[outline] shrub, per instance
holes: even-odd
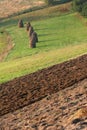
[[[53,5],[54,1],[55,0],[45,0],[46,4],[49,5]]]
[[[85,16],[87,16],[87,0],[73,0],[73,6],[74,10],[78,11],[79,12]]]
[[[79,12],[81,12],[82,9],[81,0],[73,0],[73,6],[74,10],[75,10]]]
[[[87,1],[84,5],[83,3],[82,14],[83,16],[87,16]]]

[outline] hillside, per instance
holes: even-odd
[[[33,11],[28,13],[1,21],[0,26],[1,26],[0,30],[2,31],[4,30],[8,32],[11,38],[14,45],[13,49],[7,55],[0,64],[0,83],[8,81],[16,77],[19,77],[42,69],[59,63],[78,56],[83,54],[87,52],[87,30],[86,23],[85,19],[80,18],[78,14],[72,12],[71,9],[71,3],[66,3],[68,4],[64,4],[50,7],[39,10],[33,12]],[[33,49],[29,48],[29,39],[28,34],[26,31],[26,23],[28,20],[31,21],[31,24],[34,28],[38,35],[39,41],[37,45],[37,48]],[[18,18],[22,18],[24,22],[24,28],[20,29],[18,27]]]
[[[34,73],[32,74],[21,77],[0,85],[0,128],[4,130],[6,129],[11,130],[17,129],[18,130],[44,130],[48,129],[57,130],[76,130],[74,129],[82,130],[86,130],[87,126],[87,66],[86,68],[87,62],[87,55],[83,55],[83,56],[77,58],[48,68]]]
[[[0,18],[6,17],[10,17],[9,16],[14,14],[25,10],[31,8],[38,6],[41,6],[45,3],[41,0],[0,0]]]
[[[0,15],[2,19],[4,14],[5,19],[0,20],[0,130],[87,130],[87,18],[84,18],[79,14],[73,11],[71,2],[63,4],[41,8],[43,4],[43,1],[33,0],[11,0],[0,0]],[[36,45],[36,48],[30,48],[30,42],[29,31],[26,30],[26,22],[30,22],[33,27],[35,32],[37,32],[39,41]],[[31,8],[31,4],[33,9],[35,5],[36,6],[40,6],[41,9],[27,12],[22,14],[22,12],[27,10],[27,9]],[[19,19],[22,19],[24,24],[24,28],[19,28],[18,23]],[[14,13],[18,13],[21,12],[20,15],[14,15]],[[11,14],[14,17],[10,17]]]
[[[14,112],[11,112],[1,117],[0,118],[0,128],[3,130],[15,130],[13,129],[20,130],[77,130],[87,130],[87,96],[85,92],[86,91],[87,93],[87,78],[79,83],[74,85],[69,88],[60,91],[55,94],[49,95],[43,99],[39,101],[18,110]]]

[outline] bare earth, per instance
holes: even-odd
[[[31,7],[40,6],[44,4],[45,3],[40,0],[0,0],[0,18],[7,17],[8,17],[8,16],[21,11],[24,10],[31,8]]]
[[[87,79],[84,79],[78,83],[68,88],[62,90],[58,92],[51,95],[49,95],[43,99],[30,105],[23,108],[15,111],[16,112],[12,112],[0,117],[0,130],[87,130]]]

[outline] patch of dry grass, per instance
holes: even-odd
[[[8,17],[8,16],[21,11],[28,9],[32,7],[39,6],[43,5],[45,3],[41,0],[2,0],[4,1],[0,1],[0,18],[7,17]]]

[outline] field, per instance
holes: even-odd
[[[87,126],[87,74],[87,54],[84,55],[75,59],[70,60],[57,65],[55,65],[43,70],[14,79],[13,80],[6,83],[1,84],[0,87],[0,128],[4,130],[9,128],[11,130],[15,129],[20,130],[34,130],[34,128],[37,128],[37,130],[46,130],[46,128],[52,130],[76,130],[74,129],[82,130],[86,130]],[[78,123],[75,122],[78,121]]]
[[[86,121],[87,123],[87,102],[87,98],[85,93],[87,90],[87,86],[86,88],[87,83],[87,79],[84,80],[70,87],[53,94],[49,95],[41,100],[37,101],[34,103],[26,106],[13,112],[11,112],[7,114],[0,117],[0,124],[1,128],[18,129],[24,129],[25,127],[25,130],[29,129],[30,130],[34,130],[33,126],[34,127],[35,125],[37,129],[38,127],[38,130],[42,129],[43,130],[46,128],[47,128],[50,130],[58,130],[56,129],[62,130],[63,127],[66,130],[76,130],[74,129],[82,130],[86,130],[87,126]],[[79,119],[78,123],[77,124],[73,123],[75,119]],[[72,100],[67,100],[68,98],[68,97]],[[19,99],[18,99],[17,102],[21,100]],[[16,124],[15,122],[14,120],[16,120]],[[15,100],[10,100],[13,101]],[[18,90],[17,91],[18,93]],[[23,90],[22,91],[23,93]],[[82,106],[84,107],[81,107]],[[43,119],[44,118],[46,119]]]
[[[39,7],[43,5],[44,3],[44,1],[42,0],[10,0],[12,1],[8,0],[0,0],[0,18],[7,17],[8,17],[15,14],[19,14],[20,12],[24,12],[25,10],[29,10],[30,8],[34,8],[39,6]]]
[[[38,35],[39,41],[37,44],[37,48],[33,49],[29,49],[29,42],[28,33],[27,33],[25,28],[21,29],[20,30],[17,26],[18,18],[17,16],[12,19],[10,19],[6,20],[1,23],[1,30],[2,30],[4,25],[6,30],[10,35],[12,38],[13,42],[15,45],[3,62],[0,63],[0,83],[5,82],[19,76],[25,75],[50,66],[67,60],[78,56],[83,54],[87,52],[87,28],[85,24],[86,20],[87,19],[79,19],[78,14],[68,11],[66,11],[67,6],[65,4],[60,7],[60,6],[51,7],[38,11],[33,12],[20,16],[20,18],[23,18],[26,27],[26,23],[29,19],[28,16],[30,17],[32,26],[33,26]],[[50,11],[52,11],[52,18],[50,15]],[[41,12],[44,10],[45,14]]]
[[[83,17],[72,9],[72,3],[70,2],[63,4],[58,5],[50,6],[38,6],[34,8],[35,2],[40,2],[37,0],[14,0],[0,0],[0,130],[32,130],[36,129],[39,130],[44,130],[48,129],[53,130],[72,130],[76,129],[81,130],[86,130],[87,126],[87,18]],[[39,41],[36,45],[36,48],[30,48],[30,41],[28,31],[26,31],[26,22],[30,22],[38,36]],[[22,18],[24,25],[23,29],[18,27],[18,22]],[[29,1],[32,5],[32,9],[27,6]],[[60,0],[64,2],[66,0]],[[6,15],[6,10],[8,11]],[[57,1],[57,5],[59,1]],[[9,8],[10,10],[6,9]]]

